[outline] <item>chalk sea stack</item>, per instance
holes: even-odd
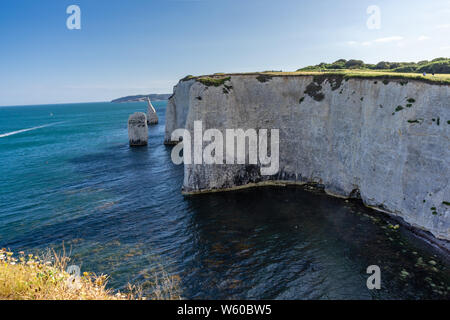
[[[158,123],[158,117],[155,109],[151,103],[150,99],[148,97],[147,99],[148,108],[147,113],[147,124],[149,125],[153,125]]]
[[[148,133],[147,118],[144,112],[137,112],[129,116],[128,123],[128,130],[129,142],[130,146],[146,146],[148,143]]]

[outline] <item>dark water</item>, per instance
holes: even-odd
[[[129,113],[146,110],[143,103],[117,104],[106,103],[0,108],[0,247],[9,247],[15,251],[41,250],[50,246],[72,248],[73,262],[81,265],[83,271],[111,274],[110,287],[120,289],[128,282],[141,284],[146,288],[155,270],[161,267],[172,275],[179,276],[181,293],[184,298],[247,299],[416,299],[424,298],[450,299],[450,273],[447,258],[403,228],[393,230],[384,216],[363,207],[359,204],[329,197],[317,191],[306,191],[298,187],[278,188],[269,187],[183,198],[180,192],[183,175],[182,167],[173,165],[170,159],[170,148],[163,145],[165,102],[155,102],[161,123],[149,130],[150,139],[148,148],[128,148],[126,123]],[[382,289],[370,291],[366,286],[366,267],[377,264],[381,269]],[[51,126],[9,135],[4,134],[48,124]]]

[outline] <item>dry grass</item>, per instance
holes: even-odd
[[[269,74],[278,75],[314,75],[331,74],[342,75],[346,78],[378,78],[397,79],[416,80],[429,82],[434,83],[445,83],[450,84],[450,74],[435,74],[434,76],[430,74],[424,76],[418,73],[402,73],[383,70],[364,70],[342,69],[344,70],[324,71],[309,71],[287,72],[269,72]]]
[[[22,252],[17,256],[5,249],[0,249],[0,300],[126,300],[145,299],[142,287],[128,285],[127,293],[119,292],[115,293],[106,287],[108,277],[104,275],[97,275],[85,272],[77,278],[66,272],[70,258],[66,256],[65,250],[60,254],[50,250],[40,257]],[[180,299],[177,278],[164,273],[162,277],[157,277],[153,284],[151,299]]]
[[[155,272],[150,283],[151,288],[150,289],[149,299],[154,300],[181,300],[181,295],[179,287],[180,280],[179,276],[175,276],[169,275],[160,265],[160,272]],[[130,286],[129,289],[132,292],[142,292],[142,288],[136,288]]]
[[[261,72],[239,73],[232,73],[222,74],[221,77],[238,76],[238,75],[249,76],[267,75],[277,77],[312,76],[325,75],[323,74],[332,75],[340,75],[347,79],[352,78],[371,79],[414,80],[434,84],[442,84],[446,85],[450,84],[450,74],[437,74],[433,75],[429,74],[425,76],[419,73],[402,73],[385,70],[369,70],[347,69],[343,69],[339,70],[315,71],[299,71],[291,72],[269,71]],[[197,77],[191,77],[191,79],[214,78],[218,76],[212,75],[205,75]]]

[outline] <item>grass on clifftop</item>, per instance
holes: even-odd
[[[313,76],[326,75],[342,77],[344,79],[356,78],[357,79],[380,79],[385,85],[391,80],[413,80],[433,84],[438,84],[446,85],[450,84],[450,58],[441,57],[429,61],[425,60],[417,62],[389,62],[383,61],[376,64],[368,64],[360,60],[351,59],[351,60],[340,59],[332,63],[321,63],[318,65],[305,67],[293,72],[269,71],[246,73],[220,73],[195,77],[190,75],[180,80],[183,81],[194,79],[202,83],[207,86],[220,86],[232,76],[256,76],[260,82],[269,82],[272,77],[305,76]],[[399,81],[400,84],[406,84],[406,81]]]
[[[365,70],[345,69],[340,70],[314,71],[305,71],[287,72],[277,73],[279,74],[290,75],[288,74],[297,75],[320,75],[324,74],[335,75],[342,75],[346,79],[352,78],[371,79],[389,79],[396,80],[394,79],[416,80],[424,82],[434,83],[439,84],[450,84],[450,74],[435,74],[434,76],[430,74],[425,76],[421,74],[415,73],[406,73],[394,72],[386,70]]]
[[[346,69],[341,69],[339,70],[305,71],[284,72],[280,71],[251,72],[247,73],[231,73],[220,75],[216,75],[190,76],[189,80],[191,79],[195,79],[207,86],[219,86],[223,84],[233,76],[258,76],[287,77],[304,76],[333,75],[341,76],[345,79],[360,79],[387,80],[413,80],[433,84],[437,84],[450,85],[450,74],[437,74],[433,75],[429,74],[425,76],[417,73],[406,73],[394,72],[387,70],[368,70]]]
[[[425,60],[417,62],[394,62],[382,61],[376,64],[368,64],[361,60],[352,59],[350,60],[340,59],[332,63],[327,63],[323,62],[317,65],[305,67],[296,71],[312,71],[335,70],[345,69],[368,70],[380,70],[401,73],[416,73],[420,74],[424,73],[446,74],[450,74],[450,58],[441,57],[431,60],[432,61]]]
[[[380,77],[396,79],[409,79],[422,81],[432,83],[440,83],[445,84],[450,83],[450,58],[440,57],[430,61],[426,60],[415,62],[392,62],[382,61],[376,64],[368,64],[360,60],[351,59],[351,60],[340,59],[332,63],[321,63],[314,66],[310,66],[297,70],[300,72],[311,72],[338,73],[343,73],[345,77],[352,78],[375,78]]]
[[[67,273],[66,268],[70,260],[65,254],[59,255],[54,251],[50,251],[43,257],[38,257],[31,254],[27,255],[21,251],[18,256],[4,249],[0,249],[0,300],[124,300],[145,299],[141,288],[134,286],[128,285],[127,293],[118,292],[114,293],[106,287],[108,277],[104,275],[98,276],[94,274],[85,272],[76,278]],[[176,281],[167,276],[155,283],[151,299],[180,299]]]

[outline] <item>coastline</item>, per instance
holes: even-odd
[[[334,196],[353,197],[353,192],[359,193],[367,206],[377,207],[393,215],[398,215],[411,224],[432,232],[436,238],[449,240],[447,196],[448,184],[445,178],[448,169],[446,152],[449,118],[447,101],[449,86],[399,80],[382,82],[373,80],[347,79],[343,75],[335,76],[326,72],[316,76],[303,73],[291,73],[287,78],[253,73],[239,76],[216,75],[212,78],[190,77],[180,80],[166,108],[165,145],[173,144],[171,133],[178,128],[184,128],[192,134],[195,121],[202,121],[203,128],[213,128],[222,131],[231,128],[280,128],[280,138],[279,165],[282,169],[273,180],[261,184],[277,184],[314,182],[318,181],[325,186],[326,191]],[[187,164],[185,168],[184,194],[229,189],[234,190],[270,179],[261,175],[256,166],[204,166]]]

